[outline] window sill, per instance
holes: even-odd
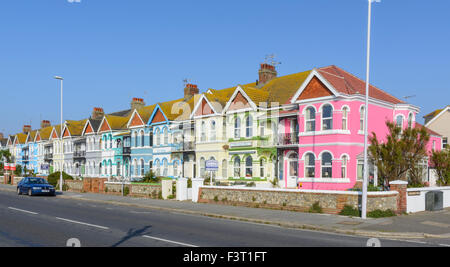
[[[299,177],[298,182],[307,182],[324,183],[350,183],[350,179],[348,178],[300,178]]]
[[[300,133],[299,136],[310,136],[325,135],[340,134],[344,134],[349,135],[352,133],[348,130],[324,130],[322,131],[304,132]]]

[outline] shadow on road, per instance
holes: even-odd
[[[147,234],[147,230],[152,227],[150,226],[146,226],[142,228],[135,230],[133,228],[129,230],[128,231],[126,235],[119,241],[111,246],[112,247],[117,247],[127,241],[135,237],[138,237]]]

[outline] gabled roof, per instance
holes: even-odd
[[[49,126],[44,128],[43,128],[39,130],[38,131],[37,135],[36,136],[40,135],[41,140],[49,140],[53,129],[53,126]]]
[[[102,119],[96,120],[98,119],[94,119],[90,118],[88,119],[87,119],[84,126],[82,131],[82,135],[85,135],[88,128],[89,127],[91,127],[93,133],[97,133],[97,132],[99,129],[100,125],[102,121]]]
[[[354,95],[365,95],[365,88],[366,86],[365,81],[342,69],[336,66],[333,65],[317,69],[321,75],[341,94]],[[370,84],[369,97],[394,104],[404,104],[405,102],[374,86]]]
[[[448,106],[442,109],[439,109],[432,112],[428,114],[423,117],[425,120],[425,125],[427,125],[429,124],[448,110],[450,110],[450,105],[448,105]]]
[[[36,130],[29,132],[28,136],[27,137],[27,141],[25,142],[29,143],[31,142],[32,144],[35,140],[35,136],[36,137],[38,131]]]
[[[184,98],[179,99],[160,103],[158,103],[158,105],[163,113],[169,121],[181,121],[188,120],[194,107],[194,101],[200,97],[200,95],[195,95],[186,101]]]
[[[127,126],[130,116],[125,117],[109,115],[105,115],[98,131],[99,133],[111,130],[111,131],[118,130],[122,130],[127,129]],[[104,130],[103,126],[104,127],[105,123],[109,129],[110,130]]]
[[[143,107],[139,109],[135,109],[130,117],[128,124],[127,122],[127,127],[132,127],[131,125],[133,122],[133,120],[138,119],[142,125],[146,125],[147,124],[157,105],[155,104],[152,105]],[[137,119],[136,117],[137,115]]]
[[[67,131],[68,131],[70,136],[81,136],[85,125],[87,120],[88,119],[86,119],[78,121],[68,120],[65,122],[65,126],[63,131],[64,133]]]
[[[15,143],[17,142],[19,144],[25,144],[28,136],[28,134],[20,133],[18,134],[17,134],[14,141]]]
[[[416,127],[424,127],[430,135],[432,135],[442,137],[442,135],[436,132],[421,124],[417,122],[415,123],[416,125]]]

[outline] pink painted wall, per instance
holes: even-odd
[[[300,146],[298,150],[299,160],[299,178],[305,177],[305,168],[304,155],[310,151],[316,156],[315,169],[315,178],[321,178],[321,162],[319,157],[322,152],[329,152],[333,155],[332,178],[338,180],[341,178],[342,155],[347,155],[349,159],[347,166],[347,177],[350,182],[342,183],[308,182],[301,182],[304,189],[330,190],[346,190],[353,187],[357,180],[357,163],[358,157],[362,158],[364,139],[364,133],[360,129],[360,109],[365,103],[361,101],[333,101],[299,106],[299,113],[298,120],[300,136]],[[403,115],[403,128],[408,127],[408,117],[411,112],[414,116],[414,122],[417,115],[413,110],[395,110],[391,108],[372,104],[369,104],[369,134],[375,133],[380,141],[384,142],[388,133],[388,129],[386,125],[387,120],[395,122],[396,116]],[[333,130],[342,130],[343,116],[342,108],[345,106],[349,108],[348,117],[347,121],[349,133],[339,132],[324,134],[320,134],[322,123],[322,117],[321,108],[327,103],[333,105]],[[316,135],[303,136],[300,134],[305,133],[305,110],[310,106],[314,107],[316,111]],[[430,152],[433,141],[436,141],[436,148],[440,148],[442,140],[433,136],[427,147]],[[284,119],[284,129],[285,133],[293,132],[288,119]],[[288,177],[287,160],[285,157],[285,163],[284,178],[286,187]]]

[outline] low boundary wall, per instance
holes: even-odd
[[[314,203],[319,202],[324,213],[337,214],[347,205],[356,208],[360,207],[362,196],[362,192],[336,191],[315,190],[279,189],[236,188],[209,186],[202,186],[199,190],[199,203],[206,203],[232,205],[277,209],[308,212]],[[395,212],[399,212],[398,199],[399,193],[396,191],[388,191],[384,192],[368,192],[368,204],[367,208],[368,212],[376,210],[391,210]]]
[[[407,189],[407,212],[411,213],[425,211],[426,207],[425,197],[427,192],[434,191],[443,191],[443,204],[444,208],[450,207],[450,187],[426,187],[424,188],[413,188]]]

